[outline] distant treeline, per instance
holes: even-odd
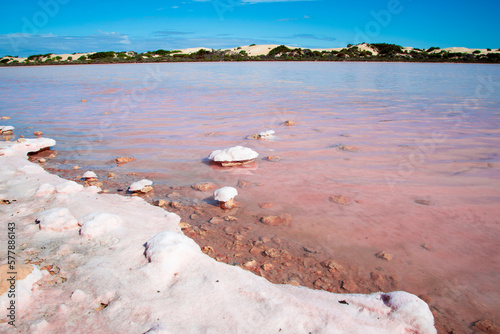
[[[246,51],[211,50],[201,49],[195,53],[185,54],[178,50],[160,50],[137,53],[132,51],[124,52],[116,52],[112,51],[92,53],[87,56],[71,57],[63,61],[60,56],[49,54],[31,55],[23,62],[4,57],[0,62],[1,65],[10,66],[22,65],[91,64],[118,63],[182,62],[229,61],[360,61],[413,62],[444,62],[467,63],[500,63],[500,48],[491,53],[483,54],[478,50],[471,53],[449,52],[436,47],[432,47],[426,50],[418,49],[405,50],[399,45],[383,43],[363,44],[377,51],[378,55],[357,45],[350,45],[339,51],[315,51],[308,49],[291,49],[283,44],[269,51],[267,55],[253,56],[248,55]]]

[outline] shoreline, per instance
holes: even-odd
[[[413,64],[474,64],[495,65],[499,65],[500,63],[496,62],[474,61],[436,61],[396,60],[380,60],[382,59],[364,60],[286,60],[280,59],[272,60],[266,59],[264,60],[250,59],[248,60],[184,60],[162,61],[141,61],[119,62],[102,62],[80,63],[74,63],[56,62],[47,64],[43,63],[38,64],[34,63],[30,63],[0,64],[0,68],[40,66],[59,66],[100,65],[112,65],[135,64],[155,64],[190,63],[239,63],[243,62],[256,63],[270,63],[281,62],[292,63],[297,62],[340,63],[390,63]]]
[[[14,143],[2,142],[2,198],[11,202],[2,206],[2,211],[12,212],[18,229],[17,244],[24,246],[18,257],[18,262],[26,261],[39,267],[44,274],[33,290],[30,309],[20,309],[18,328],[34,332],[38,329],[53,330],[63,326],[88,326],[89,330],[112,328],[116,330],[124,326],[144,331],[144,328],[177,328],[183,333],[203,325],[222,331],[235,327],[244,332],[275,330],[275,325],[284,330],[349,328],[353,332],[365,332],[364,326],[380,328],[381,332],[393,331],[398,326],[423,333],[435,333],[429,309],[423,301],[407,293],[377,293],[369,295],[345,294],[332,294],[289,285],[275,285],[244,270],[215,261],[201,252],[198,246],[180,232],[178,216],[150,205],[140,198],[98,193],[98,189],[94,187],[85,188],[72,181],[66,181],[25,160],[25,152],[39,148],[36,140],[25,144],[16,144],[15,152],[6,152]],[[84,230],[75,225],[67,228],[60,226],[61,222],[45,222],[52,228],[45,230],[33,223],[36,217],[45,225],[40,210],[68,208],[79,225],[90,226],[89,213],[107,211],[118,223],[109,225],[109,219],[100,220],[105,226]],[[184,325],[170,319],[169,304],[175,302],[176,315],[192,313],[192,304],[200,298],[205,301],[195,320],[190,317],[190,322]],[[89,316],[77,319],[68,316],[72,311],[81,307],[94,309]],[[149,222],[147,231],[134,222],[145,214]],[[214,319],[212,307],[227,315],[229,320]],[[54,305],[59,305],[48,318],[39,317]],[[135,306],[126,312],[120,311],[133,299]],[[43,304],[38,311],[32,308],[37,302]],[[263,312],[270,304],[281,306]],[[164,288],[168,292],[160,299],[158,295]],[[224,287],[221,291],[214,284],[219,281]],[[366,309],[362,315],[357,314],[359,307]],[[303,312],[305,304],[312,312]],[[144,241],[148,258],[144,258]],[[399,304],[391,304],[392,296]],[[240,305],[236,310],[234,306],[235,301]],[[63,224],[70,224],[68,217]],[[81,237],[86,232],[87,240]],[[324,323],[324,318],[333,320]],[[419,310],[415,315],[413,307]],[[158,317],[160,323],[152,320]]]

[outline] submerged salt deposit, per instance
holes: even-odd
[[[19,308],[16,331],[21,332],[130,332],[201,333],[206,332],[227,333],[316,332],[333,333],[436,333],[433,324],[433,317],[426,303],[414,295],[404,292],[373,293],[369,295],[337,294],[286,285],[275,285],[240,268],[220,263],[203,254],[196,243],[182,234],[178,225],[180,218],[157,207],[152,207],[140,198],[115,195],[96,194],[95,190],[70,186],[69,182],[46,172],[26,160],[26,152],[31,151],[30,147],[41,148],[43,143],[41,139],[14,151],[11,143],[1,143],[0,165],[0,197],[17,201],[1,206],[2,220],[15,221],[18,230],[17,242],[24,247],[18,250],[18,262],[34,261],[38,263],[33,272],[38,273],[38,266],[45,268],[40,275],[28,280],[28,287],[19,291],[22,298],[29,298],[28,303]],[[36,226],[37,219],[47,225],[61,228],[44,230]],[[7,323],[0,323],[2,331],[13,330]],[[6,237],[3,233],[0,237],[4,243]]]
[[[154,183],[151,181],[146,179],[142,179],[144,180],[137,181],[131,184],[129,188],[129,191],[134,192],[140,192],[147,188],[145,187],[149,187]]]

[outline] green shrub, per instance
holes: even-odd
[[[79,61],[83,61],[87,60],[87,57],[84,55],[83,55],[79,57],[78,60]]]
[[[473,50],[473,54],[479,54],[482,52],[479,50],[475,50],[474,52]]]
[[[292,50],[284,45],[279,45],[281,46],[276,47],[273,49],[269,51],[268,56],[273,57],[279,54],[285,54],[292,51]]]
[[[88,58],[91,59],[95,60],[97,59],[114,58],[115,54],[115,52],[111,51],[107,51],[109,52],[99,52],[89,55]]]
[[[37,55],[32,55],[28,56],[28,58],[27,59],[31,61],[31,60],[35,61],[42,60],[40,59],[44,57],[44,55],[40,54],[35,54]]]
[[[376,49],[380,55],[393,55],[397,53],[403,53],[402,47],[398,45],[393,44],[381,43],[373,43],[375,44],[370,44],[370,46]]]

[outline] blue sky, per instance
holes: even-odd
[[[342,47],[363,42],[384,42],[419,48],[461,46],[472,48],[500,48],[500,0],[454,0],[384,0],[330,1],[314,0],[304,1],[282,0],[206,0],[164,1],[46,0],[26,1],[3,1],[0,17],[0,55],[24,56],[42,53],[66,53],[100,51],[144,51],[162,49],[170,50],[191,47],[225,48],[251,44],[282,44],[312,48]]]

